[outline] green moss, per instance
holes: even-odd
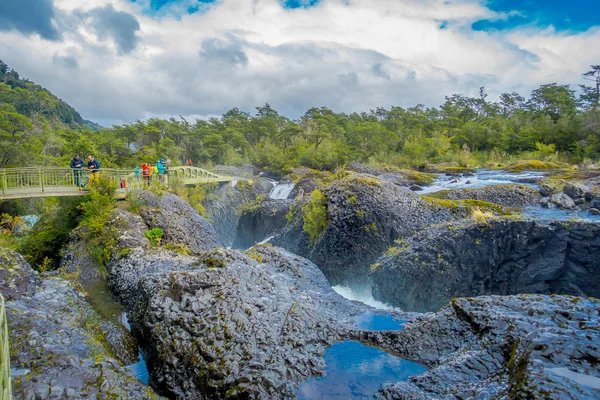
[[[348,197],[348,200],[347,200],[350,205],[355,205],[357,200],[356,197],[356,195],[350,195],[352,196]]]
[[[454,210],[463,209],[470,213],[477,208],[482,211],[491,212],[497,216],[507,217],[518,216],[518,214],[511,208],[501,206],[497,204],[480,200],[469,199],[459,200],[453,200],[441,198],[438,198],[439,194],[436,194],[436,197],[432,196],[420,196],[423,200],[434,206],[438,206]]]
[[[311,243],[314,243],[323,232],[327,226],[329,222],[327,207],[327,199],[323,192],[317,189],[311,193],[310,201],[302,207],[303,213],[303,229],[309,236]]]
[[[350,183],[356,183],[377,187],[381,187],[383,183],[377,179],[368,177],[353,175],[351,176],[345,180],[345,182]]]
[[[399,172],[407,179],[413,183],[423,185],[425,185],[433,183],[436,177],[434,174],[427,173],[411,170],[400,170]]]
[[[260,263],[263,263],[263,258],[261,254],[259,253],[255,247],[252,247],[244,252],[244,254]]]
[[[559,169],[564,168],[564,165],[558,163],[552,162],[548,162],[536,160],[519,160],[508,165],[504,170],[514,172],[519,172],[525,170],[546,170]]]
[[[167,243],[161,247],[168,250],[175,251],[179,254],[182,255],[189,255],[193,254],[193,250],[189,248],[186,244],[180,243]]]

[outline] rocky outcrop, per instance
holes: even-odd
[[[5,297],[11,353],[11,366],[13,395],[15,399],[56,399],[60,398],[79,399],[116,397],[125,398],[156,399],[157,395],[148,387],[139,382],[128,369],[120,366],[107,349],[106,338],[100,325],[101,319],[68,281],[58,278],[40,278],[23,259],[19,254],[0,248],[0,271],[10,271],[4,277],[0,289]]]
[[[320,270],[308,261],[283,250],[267,246],[257,246],[248,253],[252,258],[233,250],[222,249],[183,256],[162,250],[145,251],[136,247],[121,258],[115,259],[109,265],[110,280],[114,291],[127,309],[132,329],[143,344],[154,384],[174,398],[294,398],[297,385],[309,376],[321,374],[325,367],[323,357],[326,348],[355,326],[355,316],[364,312],[367,307],[346,300],[333,291]]]
[[[533,221],[508,221],[504,220],[482,225],[448,225],[448,227],[422,232],[408,239],[379,260],[371,273],[374,298],[399,307],[406,311],[435,311],[455,297],[489,295],[487,294],[552,293],[600,297],[600,260],[597,256],[600,251],[600,225],[581,223],[555,223],[543,225]]]
[[[495,185],[479,188],[457,189],[436,193],[436,197],[453,200],[463,200],[470,199],[484,201],[497,204],[506,207],[523,207],[533,205],[539,202],[540,196],[537,190],[531,187],[523,185]]]
[[[451,211],[435,204],[424,201],[417,195],[406,189],[401,188],[391,183],[364,176],[354,174],[343,179],[330,183],[323,193],[326,199],[326,210],[321,217],[326,225],[322,233],[312,241],[304,228],[305,213],[299,205],[294,208],[295,218],[281,233],[273,239],[272,243],[309,259],[320,267],[332,284],[364,284],[371,264],[399,238],[410,235],[426,227],[452,218]]]
[[[551,195],[551,196],[540,199],[540,203],[543,207],[550,208],[573,209],[577,207],[574,201],[568,196],[564,192],[559,192]]]
[[[428,366],[429,370],[404,382],[385,385],[378,394],[377,399],[415,399],[422,400],[455,398],[568,399],[591,399],[600,397],[600,332],[598,323],[600,306],[599,300],[564,296],[523,295],[502,297],[493,296],[455,300],[445,308],[417,323],[406,325],[403,331],[371,332],[357,332],[356,337]]]
[[[243,211],[238,223],[236,238],[232,246],[234,248],[244,250],[264,240],[281,232],[287,223],[286,214],[288,214],[290,207],[294,202],[293,200],[269,200],[258,202],[255,206]]]
[[[223,246],[213,226],[201,216],[186,202],[181,198],[172,194],[165,194],[161,196],[157,196],[150,192],[142,191],[138,195],[141,202],[147,206],[141,208],[140,213],[145,223],[150,229],[155,227],[163,229],[164,235],[163,240],[174,244],[185,245],[195,251],[210,250],[216,247]]]
[[[229,185],[225,185],[209,195],[203,202],[205,209],[205,214],[210,220],[219,237],[220,241],[226,246],[231,246],[236,236],[237,229],[239,218],[238,210],[241,205],[247,202],[253,201],[259,196],[267,196],[272,188],[272,184],[264,179],[259,178],[252,181],[238,181],[235,187]]]

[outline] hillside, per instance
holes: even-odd
[[[39,115],[43,116],[50,121],[59,121],[70,127],[84,127],[84,121],[80,114],[72,107],[46,89],[26,79],[22,79],[17,71],[10,68],[7,64],[0,60],[0,104],[8,104],[13,106],[16,112],[29,118]]]

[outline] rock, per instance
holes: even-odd
[[[25,296],[26,297],[31,296],[40,283],[39,273],[33,270],[21,255],[8,249],[0,248],[0,292],[7,301],[14,300],[18,300]]]
[[[262,171],[264,172],[260,172],[259,175],[262,179],[263,178],[274,181],[278,181],[281,179],[282,175],[278,173],[276,173],[272,171]]]
[[[406,325],[402,331],[371,332],[356,332],[356,340],[367,341],[401,356],[428,366],[429,370],[404,382],[387,384],[377,395],[377,399],[448,399],[462,398],[485,399],[590,399],[599,397],[600,365],[597,361],[600,354],[600,333],[598,323],[600,304],[599,300],[565,296],[522,295],[518,296],[490,296],[455,300],[436,314],[430,314],[417,323]]]
[[[595,196],[590,202],[590,208],[593,208],[600,209],[600,196]]]
[[[465,172],[464,174],[463,172],[463,177],[473,177],[474,175],[473,173],[469,172]]]
[[[269,199],[261,202],[252,207],[252,209],[245,211],[240,217],[236,238],[231,248],[241,249],[244,250],[264,240],[281,232],[287,223],[286,215],[289,211],[290,207],[295,202],[292,200],[273,200]]]
[[[582,198],[578,198],[574,200],[574,202],[576,205],[580,205],[585,204],[585,200]]]
[[[401,245],[376,262],[380,266],[371,272],[373,294],[376,299],[408,311],[435,311],[455,297],[478,296],[492,294],[510,295],[523,293],[560,294],[600,297],[600,252],[600,225],[591,223],[562,223],[540,224],[534,221],[499,220],[490,222],[486,225],[465,224],[427,230],[404,240]]]
[[[600,215],[600,210],[595,208],[590,208],[589,210],[589,214],[592,215]]]
[[[544,207],[548,207],[547,206],[551,199],[550,197],[542,197],[544,198],[540,199],[539,204]]]
[[[199,251],[206,250],[210,250],[216,247],[223,246],[214,228],[187,203],[178,196],[171,194],[165,194],[159,197],[149,192],[143,192],[138,196],[149,205],[141,208],[140,213],[147,226],[151,229],[156,227],[161,228],[164,232],[163,240],[168,243],[179,244],[183,244],[193,250]]]
[[[234,188],[230,185],[223,186],[207,196],[203,203],[205,210],[204,214],[209,218],[221,241],[226,246],[231,246],[235,238],[239,219],[238,209],[244,203],[253,201],[259,196],[267,196],[273,187],[271,183],[264,179],[256,179],[252,181],[238,181]]]
[[[138,381],[130,370],[120,366],[104,346],[105,339],[100,326],[102,320],[77,292],[69,282],[59,278],[40,279],[20,255],[1,248],[0,270],[13,271],[12,282],[28,282],[28,285],[17,285],[18,297],[12,293],[5,303],[6,308],[11,356],[11,370],[16,372],[12,377],[13,398],[60,398],[81,399],[109,397],[151,399],[159,398],[152,389]]]
[[[573,200],[568,196],[564,193],[560,192],[562,193],[556,193],[552,194],[550,201],[550,202],[554,204],[558,207],[564,209],[572,209],[576,206]]]
[[[567,182],[564,186],[563,188],[563,192],[572,199],[575,200],[581,198],[583,198],[586,192],[589,192],[589,189],[585,186],[581,184],[571,182]]]
[[[539,200],[539,195],[536,190],[530,187],[522,185],[495,185],[486,187],[448,190],[442,193],[441,198],[453,200],[463,200],[468,199],[479,200],[497,204],[506,207],[523,207],[536,204]]]
[[[584,196],[584,198],[586,202],[590,202],[594,199],[595,195],[594,193],[590,192],[586,192]]]
[[[468,179],[465,183],[465,184],[470,185],[471,183],[470,179],[469,181]]]
[[[459,181],[456,179],[449,179],[449,183],[456,183]]]
[[[423,188],[417,185],[411,185],[409,189],[413,191],[422,191],[423,189]]]
[[[323,193],[326,199],[326,215],[321,216],[327,224],[322,233],[312,243],[304,228],[304,212],[300,204],[296,205],[290,214],[293,218],[283,231],[271,241],[275,245],[311,260],[319,266],[333,285],[340,284],[354,284],[362,286],[366,281],[370,265],[393,244],[396,239],[409,235],[430,225],[451,219],[453,214],[450,210],[428,202],[412,192],[390,183],[357,174],[354,174],[343,179],[332,182]]]
[[[168,396],[183,398],[294,398],[299,383],[311,376],[323,374],[325,366],[323,358],[326,348],[355,328],[355,317],[369,308],[346,300],[333,291],[320,270],[307,260],[270,246],[257,246],[249,253],[254,259],[233,250],[224,249],[195,256],[191,264],[176,259],[170,268],[164,268],[164,259],[153,254],[144,254],[144,268],[139,269],[140,257],[136,255],[124,257],[111,266],[111,280],[130,281],[136,290],[128,290],[126,303],[132,327],[144,345],[154,381]]]
[[[544,197],[550,197],[554,192],[554,188],[547,184],[541,184],[540,186],[539,193]]]

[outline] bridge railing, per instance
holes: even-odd
[[[63,167],[31,167],[27,168],[0,168],[0,195],[13,195],[17,192],[29,193],[34,192],[68,192],[72,195],[77,190],[77,186],[88,187],[92,185],[90,171],[86,169],[75,170]],[[173,167],[169,169],[168,175],[159,175],[153,174],[151,178],[152,182],[158,182],[163,185],[167,185],[171,177],[178,178],[185,184],[195,184],[203,182],[226,182],[234,179],[230,177],[224,176],[196,167]],[[116,188],[142,188],[148,185],[148,181],[139,170],[138,176],[133,170],[124,170],[100,168],[99,178],[109,179]]]
[[[11,385],[10,362],[9,340],[8,333],[6,315],[4,300],[3,296],[0,293],[0,399],[11,399]]]

